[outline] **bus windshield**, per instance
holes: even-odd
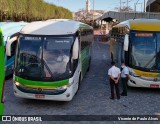
[[[15,66],[15,73],[16,75],[25,79],[35,80],[42,81],[55,81],[64,79],[69,78],[72,72],[71,73],[70,64],[70,54],[71,46],[73,41],[73,37],[67,37],[37,36],[20,36],[17,48],[17,52]]]
[[[134,67],[140,68],[151,71],[156,71],[160,70],[160,33],[152,32],[139,32],[133,31],[132,30],[130,39],[131,41],[131,49],[132,49],[130,53],[131,53],[131,65]]]

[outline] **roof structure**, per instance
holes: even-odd
[[[133,12],[119,12],[109,11],[105,13],[103,15],[97,19],[98,20],[103,20],[109,22],[114,20],[112,19],[115,19],[119,21],[120,22],[131,19],[143,18],[156,19],[160,19],[160,13],[155,13],[141,12],[135,12],[137,13]]]
[[[148,0],[147,3],[146,11],[151,12],[160,12],[160,0]]]

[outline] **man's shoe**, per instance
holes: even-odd
[[[121,95],[122,96],[125,94],[122,92]]]
[[[110,99],[114,100],[113,96],[112,98],[111,96]]]
[[[127,96],[127,94],[121,94],[121,96]]]
[[[116,99],[119,100],[121,98],[119,97]]]

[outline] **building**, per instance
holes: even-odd
[[[87,0],[86,3],[86,10],[89,14],[90,10],[90,0]]]
[[[149,12],[160,12],[160,0],[148,0],[147,3],[146,11]]]
[[[86,0],[86,9],[83,9],[77,12],[76,11],[73,15],[75,16],[73,16],[74,20],[85,22],[87,22],[95,20],[103,15],[104,11],[102,10],[95,10],[91,9],[90,4],[91,6],[90,0]]]

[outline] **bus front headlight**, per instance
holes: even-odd
[[[19,82],[15,82],[16,87],[17,86],[20,86],[20,83]]]
[[[68,86],[66,85],[59,87],[58,90],[64,90],[68,88]]]
[[[69,86],[66,85],[62,86],[62,89],[67,89],[68,87]]]
[[[129,75],[136,77],[141,77],[135,73],[133,71],[129,73],[131,74]]]

